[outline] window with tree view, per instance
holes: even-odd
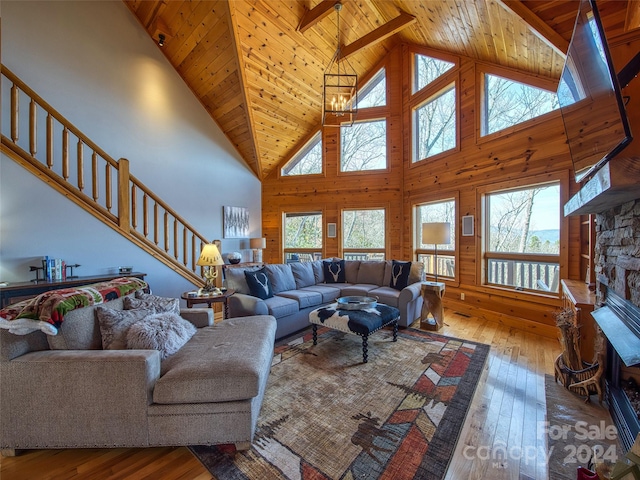
[[[421,261],[425,267],[425,273],[428,275],[435,275],[437,266],[437,276],[452,279],[455,277],[456,246],[456,228],[455,199],[449,199],[440,201],[427,203],[416,205],[415,226],[414,225],[415,239],[415,253],[417,261]],[[437,245],[437,260],[436,257],[436,246],[428,243],[422,237],[422,223],[444,222],[450,224],[450,244],[446,245]]]
[[[284,251],[283,251],[285,262],[298,261],[312,261],[322,258],[322,248],[323,230],[322,232],[323,218],[321,212],[296,212],[296,213],[284,213]]]
[[[341,127],[341,149],[340,168],[341,172],[350,172],[385,169],[387,168],[386,119],[377,120],[357,122],[350,126],[345,126]]]
[[[342,228],[343,258],[350,260],[385,260],[385,251],[386,239],[385,209],[363,209],[361,210],[343,210],[342,215]]]
[[[534,118],[559,108],[556,92],[551,92],[522,83],[494,75],[485,74],[484,83],[484,94],[482,128],[482,134],[487,135]]]
[[[414,110],[414,123],[413,134],[414,140],[413,161],[416,162],[446,151],[456,147],[456,93],[455,84],[452,83]]]
[[[440,77],[455,66],[454,63],[419,54],[414,54],[414,76],[413,91],[414,93],[424,88]]]
[[[281,169],[281,176],[307,175],[312,174],[318,174],[322,173],[322,141],[321,132],[318,132],[303,148],[298,151],[286,165]]]
[[[560,223],[560,187],[558,183],[531,186],[515,190],[493,192],[485,195],[485,220],[485,281],[489,284],[512,287],[520,290],[532,290],[557,292],[559,283]]]
[[[358,103],[357,105],[358,109],[370,108],[373,107],[386,105],[386,78],[385,69],[383,68],[374,75],[358,93]]]

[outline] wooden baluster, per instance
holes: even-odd
[[[69,134],[68,130],[65,126],[62,133],[62,175],[65,180],[68,180],[69,176],[69,148],[68,150]]]
[[[158,206],[157,202],[154,201],[154,241],[157,246],[159,242],[159,224],[158,226],[159,219],[158,210]]]
[[[97,202],[99,197],[99,190],[98,173],[97,175],[98,169],[98,157],[96,152],[94,151],[92,155],[92,194],[94,202]]]
[[[84,160],[83,162],[84,145],[81,139],[78,139],[77,146],[77,177],[78,187],[80,191],[83,191],[85,186],[84,181]]]
[[[14,83],[11,88],[11,138],[14,143],[18,142],[19,134],[19,91],[17,86]]]
[[[188,236],[187,235],[188,231],[186,227],[183,227],[183,237],[182,241],[183,245],[183,265],[187,266],[188,260],[188,248],[187,244],[188,244],[187,240]]]
[[[148,216],[148,197],[146,193],[143,196],[143,225],[144,237],[147,238],[149,233]]]
[[[54,135],[53,118],[51,114],[48,113],[46,121],[46,131],[47,129],[46,138],[46,149],[47,165],[49,169],[53,168],[54,162]]]
[[[130,215],[130,208],[131,200],[129,196],[129,186],[130,182],[129,167],[129,161],[124,158],[119,158],[117,168],[118,181],[117,188],[118,216],[120,229],[127,234],[131,232]]]
[[[179,252],[178,233],[178,220],[174,217],[173,241],[174,243],[174,258],[177,260],[179,256]]]
[[[164,246],[165,252],[169,252],[169,237],[168,228],[169,230],[168,221],[168,212],[165,211],[164,216]]]
[[[192,235],[191,259],[192,261],[191,270],[195,272],[196,270],[196,239],[195,235]]]
[[[35,157],[37,150],[37,105],[35,100],[31,99],[30,104],[29,127],[29,146],[30,154]]]
[[[112,207],[111,178],[111,171],[110,164],[107,162],[105,166],[105,202],[107,210],[110,212]]]
[[[131,213],[132,217],[131,220],[131,224],[134,230],[137,230],[137,189],[135,184],[132,184],[131,189]]]

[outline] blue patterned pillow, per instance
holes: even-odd
[[[411,262],[401,262],[394,260],[392,261],[391,278],[389,286],[397,290],[402,290],[408,285],[408,281],[411,270]]]
[[[346,281],[345,261],[343,259],[339,261],[323,261],[324,278],[326,283],[345,283]]]
[[[268,276],[264,267],[254,271],[246,271],[244,272],[251,295],[263,299],[265,299],[273,297],[273,288]]]

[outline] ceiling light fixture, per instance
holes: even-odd
[[[158,37],[158,45],[161,47],[163,47],[166,39],[165,35],[166,34],[160,33]]]
[[[336,3],[334,7],[337,13],[337,49],[324,74],[323,99],[323,126],[331,126],[336,127],[353,125],[357,112],[357,75],[347,60],[341,56],[340,29],[340,11],[342,7],[342,3]]]

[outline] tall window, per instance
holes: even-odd
[[[446,72],[454,67],[454,63],[445,61],[419,54],[414,54],[414,73],[413,92],[415,93],[428,85],[441,76]]]
[[[322,229],[323,221],[321,212],[301,212],[297,213],[284,213],[284,223],[284,251],[283,251],[285,262],[298,261],[311,261],[322,258],[322,244],[323,234]]]
[[[414,228],[415,234],[415,250],[416,260],[422,262],[425,267],[425,273],[433,276],[436,272],[436,263],[438,277],[442,277],[452,279],[455,277],[456,246],[456,223],[455,202],[454,198],[440,201],[421,204],[416,206],[415,224]],[[422,225],[426,223],[432,223],[435,222],[444,222],[450,224],[450,244],[446,245],[437,245],[437,263],[436,261],[436,246],[428,243],[428,240],[422,238]]]
[[[485,195],[485,250],[484,255],[485,283],[510,287],[520,290],[558,291],[559,277],[560,233],[560,183],[548,183],[513,190],[494,192]]]
[[[484,84],[484,92],[482,128],[482,134],[486,135],[521,123],[559,108],[558,100],[555,92],[551,92],[505,78],[485,73]]]
[[[386,76],[385,69],[383,68],[371,78],[364,87],[362,87],[358,93],[358,109],[360,109],[386,105]]]
[[[414,141],[413,158],[414,162],[424,159],[456,147],[456,92],[455,85],[453,82],[414,110],[414,122],[413,133]]]
[[[385,169],[387,168],[386,125],[386,119],[358,122],[349,127],[341,127],[341,145],[340,172],[346,172]]]
[[[320,130],[313,138],[302,147],[282,169],[280,174],[283,176],[318,174],[322,173],[322,139]]]
[[[384,260],[386,251],[386,236],[385,213],[385,209],[363,209],[361,210],[343,210],[342,215],[343,253],[344,259],[357,260]]]

